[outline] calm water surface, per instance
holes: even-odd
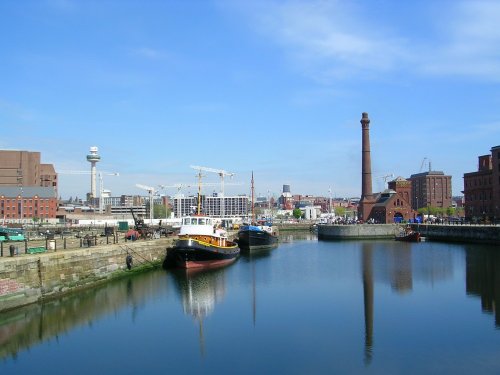
[[[244,374],[500,374],[500,312],[494,308],[500,301],[500,249],[486,246],[431,243],[406,244],[393,241],[358,242],[320,242],[312,235],[290,235],[283,238],[278,249],[249,256],[242,255],[234,264],[222,269],[192,274],[179,270],[156,270],[111,283],[103,287],[58,300],[0,315],[0,374],[101,374],[105,373]]]

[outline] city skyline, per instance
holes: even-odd
[[[189,183],[196,186],[196,172],[189,165],[200,165],[236,173],[225,188],[226,194],[249,194],[251,173],[255,175],[255,194],[278,196],[284,184],[290,184],[292,194],[359,198],[361,191],[361,112],[369,113],[374,193],[384,189],[383,176],[406,177],[431,168],[452,176],[452,195],[461,195],[464,173],[476,171],[478,156],[489,154],[500,138],[499,102],[500,58],[497,48],[500,36],[496,23],[500,15],[500,4],[493,1],[422,1],[413,3],[348,1],[212,1],[168,2],[47,0],[0,3],[3,55],[0,64],[3,73],[0,91],[0,124],[4,132],[0,149],[40,151],[43,163],[53,163],[56,171],[91,170],[86,158],[90,146],[98,146],[101,157],[97,171],[119,172],[120,176],[103,176],[104,187],[114,195],[147,193],[135,184],[154,186]],[[90,190],[90,176],[59,174],[59,196],[83,198]],[[203,182],[219,183],[217,174],[206,173]],[[203,189],[208,195],[218,187]],[[175,188],[163,192],[173,196]]]

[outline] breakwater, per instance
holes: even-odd
[[[74,291],[93,286],[105,281],[122,276],[129,272],[158,266],[163,262],[166,252],[166,248],[171,246],[173,238],[163,238],[156,240],[138,241],[119,244],[107,245],[55,252],[1,258],[0,265],[0,312],[26,305],[45,299],[59,296]],[[127,267],[126,260],[127,254],[132,256],[133,263],[130,271]]]
[[[436,224],[412,224],[412,229],[420,232],[427,240],[434,241],[456,242],[469,243],[479,243],[500,245],[500,226],[496,225],[458,225]]]
[[[318,230],[318,239],[331,240],[351,240],[374,239],[381,239],[394,238],[398,232],[399,234],[400,226],[396,224],[362,224],[346,225],[325,224],[321,225],[318,225],[317,232]]]

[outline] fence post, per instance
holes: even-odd
[[[26,238],[24,241],[25,247],[25,254],[28,254],[28,246]]]
[[[3,241],[0,241],[0,256],[3,257]]]

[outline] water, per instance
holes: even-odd
[[[319,242],[310,234],[283,237],[279,248],[253,256],[242,256],[233,264],[223,269],[186,276],[186,272],[158,270],[138,275],[72,296],[0,315],[0,374],[175,373],[179,374],[435,374],[500,374],[500,313],[494,309],[500,298],[500,253],[496,247],[425,242],[412,244],[392,241],[358,242]]]

